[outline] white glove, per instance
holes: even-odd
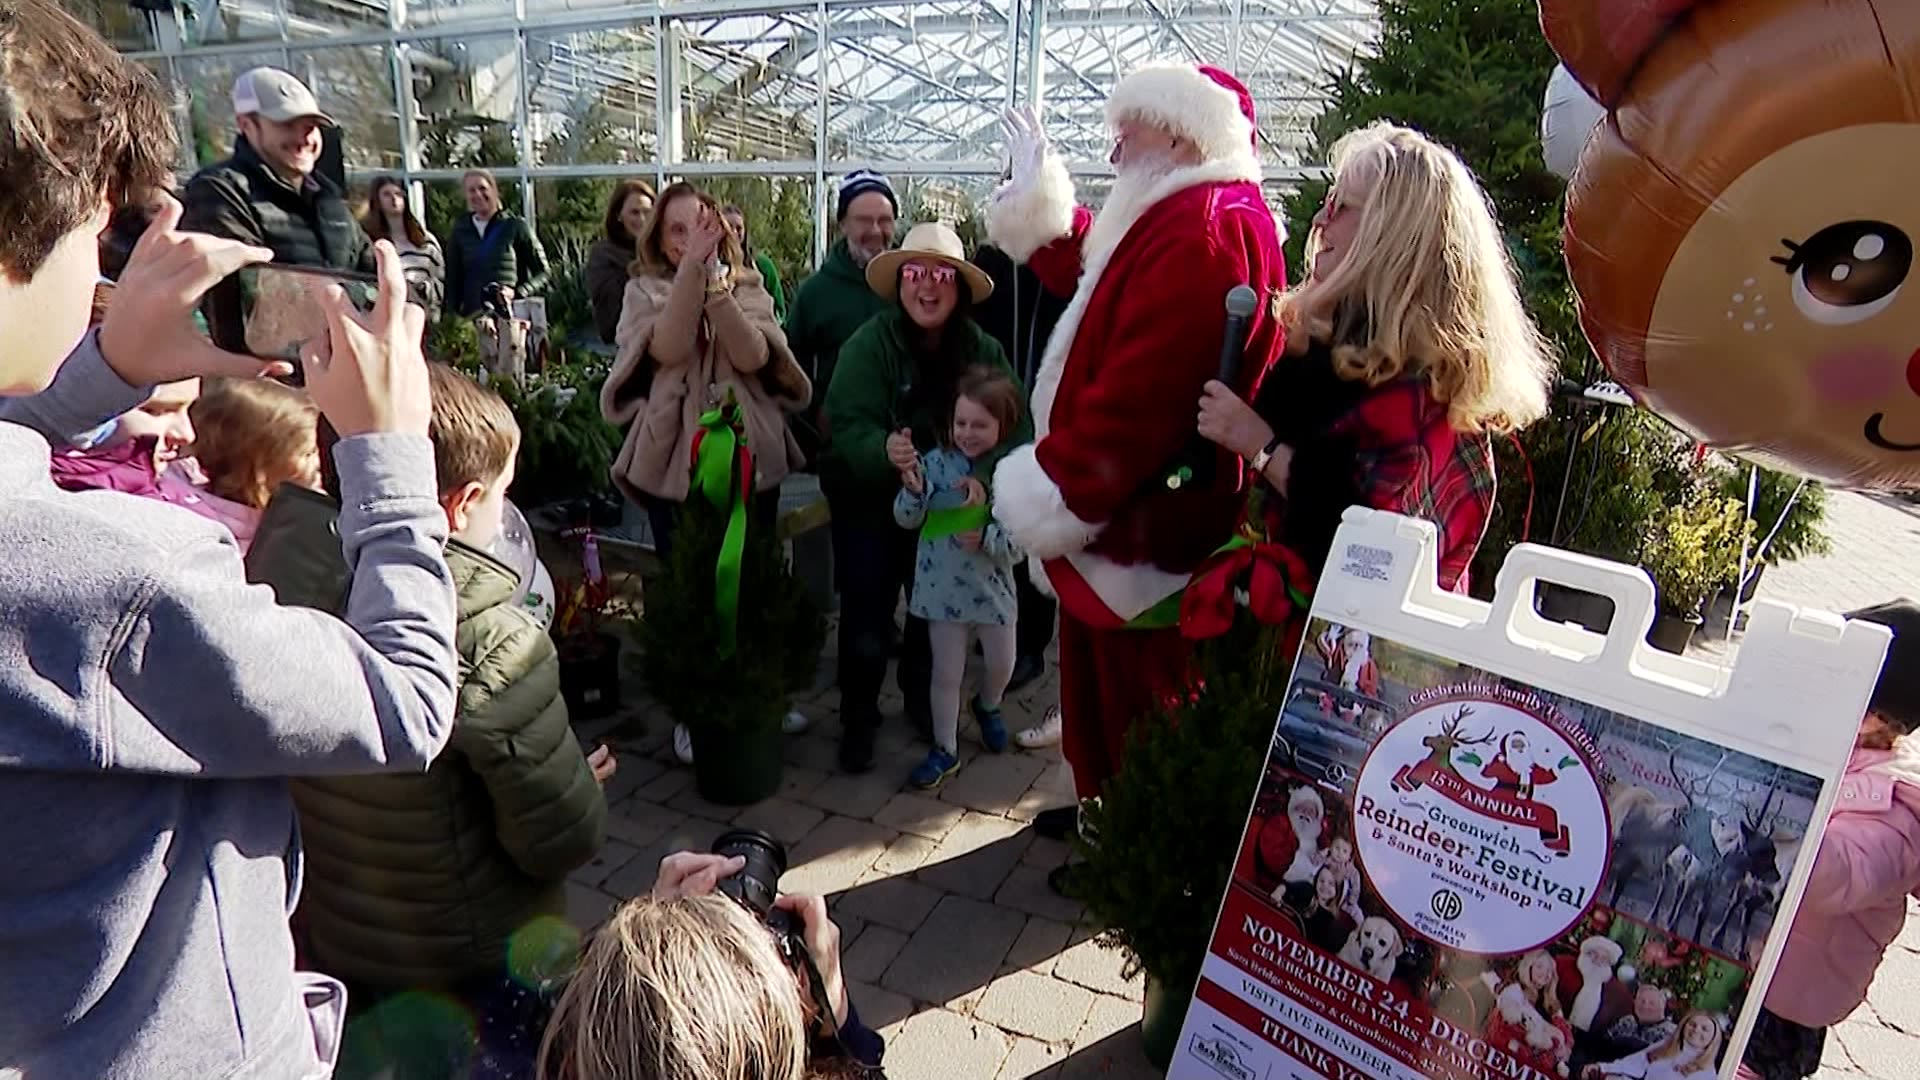
[[[1006,111],[1001,124],[1007,136],[1011,177],[996,193],[996,199],[1012,192],[1029,190],[1038,183],[1049,149],[1049,143],[1037,115],[1030,105]]]

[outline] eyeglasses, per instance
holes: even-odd
[[[917,263],[907,263],[901,270],[902,281],[908,284],[916,284],[929,279],[936,284],[951,284],[957,279],[957,272],[953,267],[945,265],[929,266]]]

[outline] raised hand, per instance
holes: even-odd
[[[667,855],[662,859],[652,892],[655,899],[670,900],[707,895],[715,891],[720,880],[737,873],[745,866],[745,858],[738,856],[724,856],[687,851]]]
[[[1011,175],[1007,187],[1016,188],[1027,186],[1037,180],[1044,164],[1049,144],[1037,114],[1030,105],[1008,110],[1003,116],[1002,127],[1007,139]]]
[[[987,502],[987,492],[985,486],[978,478],[970,476],[960,480],[957,485],[963,496],[962,505],[967,507],[983,505]]]
[[[375,244],[378,279],[377,299],[370,313],[357,313],[339,285],[330,284],[317,295],[327,319],[328,335],[308,342],[302,357],[308,392],[342,438],[382,431],[426,435],[431,417],[431,398],[423,350],[424,310],[407,302],[407,287],[401,258],[391,243],[383,239]]]
[[[251,377],[291,374],[291,364],[228,352],[212,345],[193,325],[193,314],[206,291],[242,267],[272,260],[273,252],[232,240],[177,230],[182,208],[171,195],[161,194],[147,229],[131,252],[98,336],[102,355],[120,377],[134,386],[149,386],[201,376]]]
[[[918,454],[914,447],[910,430],[903,428],[888,435],[885,446],[889,462],[897,469],[903,470],[917,464]]]

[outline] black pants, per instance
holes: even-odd
[[[851,730],[872,730],[880,721],[878,698],[884,682],[893,639],[893,618],[903,590],[910,589],[916,549],[916,534],[896,527],[848,523],[836,514],[832,522],[836,587],[841,597],[838,637],[838,671],[843,725]],[[908,616],[896,677],[909,717],[922,726],[929,715],[928,696],[931,673],[931,653],[925,621]]]
[[[1015,567],[1015,580],[1017,593],[1017,655],[1022,660],[1041,661],[1054,636],[1057,602],[1037,589],[1031,582],[1029,560],[1021,559]]]
[[[1766,1080],[1798,1080],[1812,1076],[1819,1070],[1826,1033],[1825,1028],[1811,1028],[1780,1018],[1763,1008],[1745,1051],[1743,1063]]]
[[[664,563],[670,559],[676,519],[681,503],[654,496],[646,495],[642,504],[648,518],[657,556]],[[778,523],[779,491],[775,489],[756,493],[749,503],[750,527],[757,529],[775,529]]]

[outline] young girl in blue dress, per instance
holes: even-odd
[[[990,453],[1016,430],[1022,405],[1020,388],[1003,374],[975,368],[958,383],[948,444],[925,454],[902,470],[902,486],[893,508],[898,525],[921,532],[909,609],[928,623],[933,665],[930,700],[935,745],[909,778],[914,787],[931,790],[959,768],[957,738],[960,695],[970,645],[977,635],[985,661],[985,679],[971,706],[984,747],[995,753],[1003,752],[1008,741],[1000,704],[1015,665],[1017,604],[1013,571],[1021,556],[1008,534],[992,521],[985,478],[974,475],[973,463]]]

